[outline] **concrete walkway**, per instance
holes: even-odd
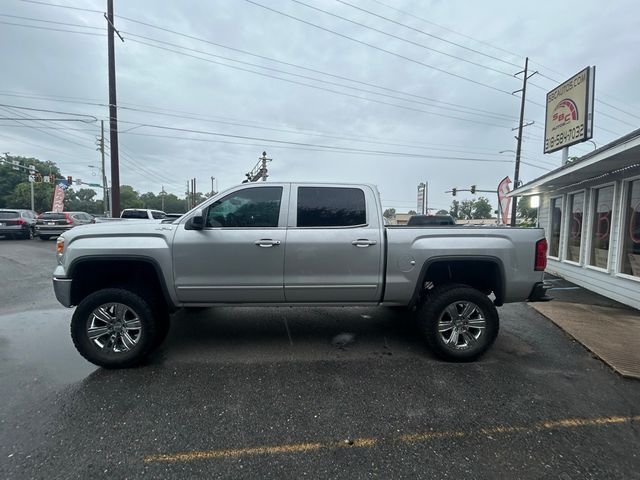
[[[564,281],[550,277],[557,289],[549,292],[555,298],[552,302],[529,303],[530,306],[548,318],[622,376],[631,378],[640,379],[640,312],[605,298]]]

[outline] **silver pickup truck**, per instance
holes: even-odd
[[[492,345],[498,333],[499,321],[496,307],[508,302],[547,300],[542,280],[547,247],[542,229],[438,226],[430,227],[397,227],[384,225],[379,193],[375,186],[358,184],[270,183],[240,185],[220,193],[171,223],[108,223],[79,227],[64,233],[57,241],[57,267],[52,277],[56,298],[66,307],[77,306],[71,321],[71,333],[75,346],[86,359],[100,366],[114,368],[134,365],[161,344],[168,331],[170,314],[180,308],[220,305],[341,306],[349,305],[401,307],[414,312],[428,346],[442,359],[467,362],[478,357]]]

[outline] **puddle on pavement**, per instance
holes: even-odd
[[[4,371],[11,370],[13,366],[18,370],[27,369],[45,381],[56,384],[65,384],[74,383],[83,379],[97,368],[81,357],[77,352],[70,337],[69,328],[72,309],[58,308],[59,309],[30,311],[0,315],[0,360],[4,363]]]

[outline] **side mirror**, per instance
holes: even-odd
[[[204,228],[204,218],[202,209],[198,209],[195,213],[190,219],[187,225],[188,229],[201,230]]]

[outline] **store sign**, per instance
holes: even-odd
[[[418,186],[417,201],[417,213],[420,214],[425,214],[425,194],[426,186],[424,183],[420,183]]]
[[[548,93],[546,99],[545,134],[544,153],[550,153],[587,140],[593,137],[593,116],[595,67],[588,67],[577,74]]]

